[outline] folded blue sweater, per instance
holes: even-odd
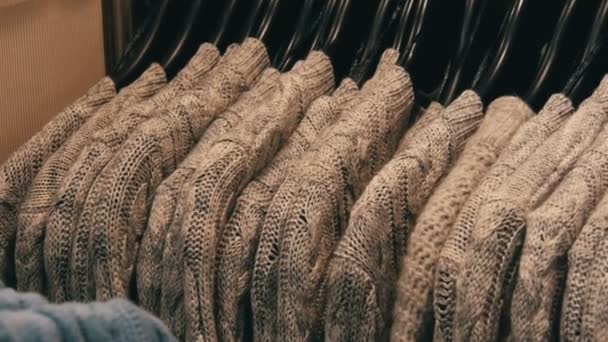
[[[124,299],[114,299],[106,302],[50,304],[40,295],[33,293],[20,293],[8,288],[1,288],[0,293],[0,341],[172,341],[177,341],[160,320]]]

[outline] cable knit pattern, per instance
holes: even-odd
[[[414,135],[379,172],[371,181],[353,208],[348,226],[331,259],[326,280],[328,290],[325,329],[325,339],[332,341],[362,341],[385,340],[391,323],[392,304],[394,300],[394,283],[398,275],[399,261],[405,250],[407,238],[414,223],[415,218],[429,196],[435,184],[448,170],[469,136],[476,130],[482,118],[482,104],[480,99],[473,91],[466,91],[432,121],[423,124]]]
[[[245,119],[233,132],[216,143],[210,151],[208,157],[192,176],[182,197],[184,201],[182,215],[174,221],[181,227],[177,246],[183,254],[184,273],[182,275],[184,287],[184,297],[187,327],[187,340],[212,341],[217,340],[213,308],[215,264],[217,241],[239,194],[255,174],[268,164],[278,150],[287,140],[301,119],[305,109],[314,99],[330,91],[334,85],[332,68],[328,57],[319,52],[314,52],[290,72],[281,76],[280,85],[269,100],[257,109],[265,114],[249,120]]]
[[[502,97],[492,102],[479,129],[467,143],[462,154],[447,176],[434,191],[417,220],[408,241],[406,252],[401,261],[402,266],[396,290],[397,295],[392,332],[392,341],[419,341],[430,340],[432,336],[432,286],[434,269],[442,247],[462,207],[469,196],[489,170],[520,125],[533,114],[520,99],[513,97]],[[427,153],[431,158],[436,154]]]
[[[543,204],[528,215],[525,241],[522,249],[519,270],[515,279],[515,287],[511,305],[511,340],[522,341],[555,340],[559,325],[559,314],[566,277],[567,263],[567,254],[589,214],[593,210],[608,186],[608,144],[608,126],[605,126],[593,146],[584,153],[564,179],[551,195]]]
[[[604,298],[592,296],[592,292],[599,286],[604,286],[601,280],[606,274],[597,274],[598,271],[606,272],[604,264],[608,257],[604,252],[600,252],[604,247],[608,231],[608,195],[605,191],[603,197],[589,217],[568,253],[567,279],[561,312],[560,329],[560,340],[567,341],[585,341],[592,340],[601,341],[600,336],[594,336],[594,330],[603,326],[593,324],[597,322],[590,314],[589,309],[596,303],[605,307]],[[605,327],[607,323],[600,323]],[[591,278],[597,275],[599,278]]]
[[[561,95],[555,95],[548,100],[540,113],[522,125],[515,134],[483,180],[470,196],[461,210],[445,242],[435,268],[433,301],[435,325],[434,334],[434,340],[441,341],[453,341],[454,315],[456,303],[456,288],[461,276],[464,254],[469,246],[473,226],[477,221],[480,207],[487,199],[538,147],[548,137],[559,128],[573,109],[569,100]],[[522,101],[518,110],[530,111]]]
[[[390,157],[398,141],[398,135],[406,122],[412,105],[413,95],[410,79],[403,69],[395,65],[398,54],[395,50],[388,50],[383,55],[376,74],[349,108],[344,111],[339,120],[315,142],[298,167],[299,171],[290,175],[273,200],[264,224],[254,267],[252,290],[252,302],[256,340],[300,340],[321,334],[323,310],[321,304],[323,293],[320,283],[329,257],[348,217],[347,211],[372,176]]]
[[[88,90],[86,94],[76,100],[54,117],[38,132],[9,157],[0,167],[0,280],[9,285],[14,285],[15,281],[14,252],[17,229],[17,210],[36,175],[49,157],[76,131],[94,114],[99,107],[115,96],[116,92],[114,84],[110,78],[105,77]]]
[[[50,290],[49,295],[52,300],[59,301],[78,299],[83,300],[92,299],[93,289],[78,288],[75,292],[70,289],[70,268],[73,244],[86,245],[88,240],[88,230],[78,235],[77,226],[84,202],[94,180],[133,130],[142,123],[157,114],[158,109],[165,107],[169,103],[180,93],[195,86],[217,62],[219,54],[216,48],[209,44],[203,44],[197,53],[175,78],[154,96],[147,100],[122,110],[109,127],[96,133],[91,144],[85,147],[74,164],[70,169],[58,193],[56,201],[49,216],[44,244],[45,269]],[[164,71],[158,65],[154,65],[148,70],[164,80]]]
[[[556,186],[598,134],[606,118],[606,114],[594,98],[602,99],[608,95],[603,88],[590,99],[586,101],[564,125],[541,145],[528,160],[522,164],[480,208],[478,219],[472,230],[471,243],[465,254],[462,277],[457,288],[457,301],[455,317],[455,340],[472,341],[484,341],[497,339],[500,317],[505,308],[504,303],[509,303],[513,282],[526,224],[526,214],[536,207]]]
[[[113,159],[104,169],[91,188],[81,215],[79,229],[89,229],[89,275],[93,270],[95,287],[98,301],[121,296],[127,296],[140,240],[144,230],[154,190],[166,176],[173,171],[200,137],[211,121],[237,99],[241,93],[250,87],[261,73],[269,64],[269,59],[261,40],[248,39],[238,48],[229,53],[201,84],[196,89],[183,92],[161,113],[138,128],[129,138]],[[73,272],[73,287],[85,285],[87,272]],[[74,264],[87,266],[87,262]]]
[[[220,341],[241,341],[245,338],[243,328],[244,320],[252,318],[247,314],[250,310],[247,300],[251,282],[251,272],[253,268],[255,253],[265,215],[274,195],[286,177],[298,164],[301,157],[320,133],[333,123],[342,109],[350,105],[351,101],[357,94],[357,85],[351,80],[346,78],[331,96],[322,96],[311,104],[299,125],[285,146],[279,152],[270,165],[244,189],[218,243],[217,254],[217,269],[215,293],[216,316],[218,333]]]
[[[42,293],[46,290],[44,272],[43,245],[47,218],[55,199],[56,194],[66,174],[84,147],[89,144],[94,133],[107,127],[116,116],[121,109],[139,102],[152,95],[163,85],[154,77],[149,77],[146,74],[127,87],[121,90],[118,95],[98,109],[94,115],[75,133],[49,158],[35,178],[19,209],[17,238],[16,245],[16,265],[17,287],[20,291],[34,291]]]
[[[276,69],[268,68],[261,74],[260,78],[251,89],[240,96],[238,100],[212,122],[199,141],[186,158],[171,175],[164,180],[155,191],[153,202],[148,220],[148,224],[143,236],[137,260],[137,284],[139,304],[149,311],[160,315],[161,284],[162,280],[162,257],[166,236],[173,217],[179,194],[186,181],[204,159],[212,145],[221,137],[226,134],[266,99],[273,89],[278,85],[279,73]]]

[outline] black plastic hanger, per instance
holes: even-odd
[[[449,104],[456,96],[458,92],[462,90],[461,84],[465,75],[465,70],[466,64],[469,60],[469,56],[473,48],[473,44],[479,40],[479,35],[482,18],[488,13],[487,8],[489,7],[488,0],[466,0],[465,5],[463,18],[459,34],[458,45],[455,53],[451,60],[446,74],[444,79],[445,83],[441,90],[440,102],[445,105]]]
[[[608,40],[608,0],[602,0],[595,15],[589,36],[582,54],[578,60],[576,69],[572,74],[563,90],[575,104],[579,104],[587,97],[591,94],[598,84],[608,71]]]
[[[210,35],[209,42],[217,46],[223,50],[226,40],[230,33],[230,24],[238,24],[233,22],[234,18],[237,14],[241,4],[245,1],[233,0],[225,0],[223,6],[223,7]]]
[[[318,29],[320,22],[323,1],[315,0],[305,0],[302,5],[298,20],[296,21],[294,34],[286,41],[272,63],[280,70],[287,70],[291,68],[296,61],[305,57],[303,52],[306,44],[312,44],[313,33]]]
[[[205,12],[209,10],[209,1],[203,0],[191,0],[188,9],[180,19],[179,33],[174,38],[170,45],[166,46],[166,53],[161,57],[160,62],[164,67],[169,76],[173,76],[184,66],[187,61],[194,53],[198,47],[198,45],[204,41],[200,36],[200,27],[204,20],[203,16]]]
[[[120,61],[110,73],[112,78],[119,88],[121,88],[129,84],[139,76],[157,56],[158,47],[166,41],[166,36],[170,35],[175,30],[171,25],[171,13],[172,3],[168,0],[160,0],[157,5],[154,16],[150,16],[143,25],[146,29],[138,36],[134,40],[127,49],[127,53],[122,57]]]
[[[369,78],[373,72],[382,52],[390,42],[387,42],[387,35],[390,31],[395,29],[395,25],[398,24],[398,18],[394,13],[400,11],[400,7],[406,5],[404,1],[380,0],[378,4],[369,29],[365,34],[365,37],[360,45],[354,61],[350,69],[350,77],[357,82],[360,83]]]
[[[372,19],[369,13],[375,10],[375,6],[379,5],[377,1],[331,0],[327,2],[321,18],[319,29],[316,34],[311,45],[311,50],[318,50],[322,51],[329,56],[334,67],[335,80],[339,80],[345,77],[353,62],[360,41],[360,37],[369,31]]]
[[[547,46],[540,65],[536,74],[525,94],[526,101],[532,105],[532,107],[538,108],[553,92],[561,90],[569,75],[571,70],[575,67],[573,63],[577,54],[584,49],[584,40],[572,34],[577,31],[575,27],[582,24],[586,27],[584,21],[588,21],[584,18],[585,13],[590,14],[590,9],[594,6],[594,1],[586,0],[567,0],[565,5],[555,26],[555,31],[550,42]]]
[[[457,47],[458,35],[462,24],[465,0],[442,1],[438,0],[407,0],[401,10],[392,46],[400,52],[399,63],[409,72],[416,87],[416,101],[423,106],[438,98],[438,93],[444,83],[451,59],[454,55]]]

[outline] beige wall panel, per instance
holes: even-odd
[[[103,33],[101,7],[101,0],[0,0],[0,163],[6,159],[18,146],[26,141],[60,110],[81,95],[104,75]]]

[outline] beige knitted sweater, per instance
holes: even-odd
[[[0,280],[10,286],[15,284],[14,253],[15,241],[17,229],[17,210],[36,175],[47,159],[88,119],[93,115],[100,106],[115,96],[115,86],[111,79],[106,77],[101,80],[87,91],[84,95],[65,108],[53,118],[38,132],[9,157],[0,167]]]
[[[604,126],[594,144],[582,155],[573,168],[546,201],[527,216],[526,236],[520,260],[519,270],[514,281],[515,285],[511,306],[511,341],[522,341],[555,340],[559,325],[559,314],[566,277],[567,263],[567,254],[589,214],[593,210],[608,186],[608,126]]]
[[[156,190],[150,211],[147,228],[144,232],[138,254],[136,270],[137,274],[137,287],[139,304],[147,310],[156,314],[160,314],[160,307],[162,275],[162,258],[166,236],[172,221],[179,194],[187,180],[205,158],[210,148],[218,139],[226,134],[263,102],[278,84],[279,73],[276,69],[268,68],[262,74],[252,89],[240,96],[238,100],[212,122],[199,141],[186,158],[170,176],[163,180]]]
[[[325,314],[325,338],[332,341],[366,341],[386,339],[391,320],[392,303],[394,299],[394,284],[398,274],[400,257],[404,254],[407,239],[416,217],[430,194],[436,182],[445,174],[471,134],[477,129],[482,117],[482,102],[473,91],[466,91],[434,119],[422,126],[407,142],[371,181],[360,198],[355,204],[344,235],[340,240],[331,260],[327,274],[327,308]]]
[[[500,317],[510,295],[526,222],[525,216],[541,202],[555,187],[598,134],[607,115],[596,101],[604,102],[608,95],[606,85],[601,85],[591,100],[586,101],[558,131],[546,140],[522,166],[515,171],[480,208],[479,217],[473,228],[470,247],[465,253],[462,277],[457,288],[457,302],[455,316],[455,335],[457,340],[492,340],[497,337]]]
[[[149,77],[145,74],[127,87],[121,90],[118,95],[98,109],[94,115],[76,132],[47,160],[35,178],[19,209],[18,226],[16,245],[16,266],[17,288],[22,291],[34,291],[42,293],[46,290],[44,271],[43,246],[47,218],[56,197],[57,192],[66,174],[84,147],[91,141],[93,134],[109,125],[121,109],[138,102],[152,95],[163,85],[154,77]]]
[[[237,197],[253,176],[269,163],[277,151],[287,140],[301,119],[306,108],[312,100],[332,90],[334,84],[332,67],[328,57],[319,52],[314,52],[291,71],[281,76],[280,85],[268,101],[264,102],[257,110],[264,115],[247,118],[230,134],[218,141],[209,152],[208,156],[193,175],[184,191],[181,216],[174,222],[181,226],[177,244],[182,253],[184,269],[183,277],[184,295],[187,329],[187,339],[217,341],[213,308],[214,290],[215,261],[217,242]]]
[[[389,159],[401,133],[400,127],[407,121],[413,98],[411,82],[404,70],[395,65],[398,55],[394,50],[388,50],[384,54],[374,77],[364,87],[352,107],[346,110],[337,123],[317,140],[298,167],[300,171],[290,175],[273,201],[266,218],[255,262],[252,287],[252,304],[254,316],[254,334],[257,340],[297,340],[320,335],[322,327],[322,294],[321,282],[330,254],[333,250],[338,237],[346,225],[349,208],[378,169]]]
[[[158,284],[160,295],[160,317],[176,336],[183,338],[185,334],[185,326],[186,322],[183,293],[183,276],[184,268],[182,254],[178,246],[181,224],[179,220],[182,216],[184,201],[180,200],[183,191],[192,175],[208,157],[210,148],[224,135],[215,137],[205,134],[203,138],[176,172],[169,177],[163,184],[163,188],[159,190],[154,201],[165,208],[161,213],[154,213],[155,217],[161,217],[160,225],[166,225],[166,231],[160,257],[160,271],[155,275],[160,278]],[[241,113],[248,109],[252,112],[241,116],[255,120],[264,116],[267,112],[256,109],[263,103],[279,88],[279,73],[271,70],[269,76],[268,91],[264,93],[264,97],[257,100],[255,105],[247,106],[244,102]]]
[[[604,193],[603,197],[591,214],[569,252],[567,256],[568,260],[567,279],[561,310],[560,331],[560,341],[605,341],[608,337],[606,312],[608,292],[606,294],[608,268],[606,264],[608,257],[608,246],[606,242],[608,237],[608,194]]]
[[[560,127],[566,118],[572,111],[572,105],[564,96],[556,95],[550,98],[540,113],[522,125],[479,185],[470,196],[462,208],[445,242],[435,268],[433,291],[433,299],[435,326],[434,333],[434,340],[441,341],[453,341],[454,315],[456,303],[456,289],[462,270],[464,254],[469,247],[473,225],[476,223],[480,207],[487,199],[537,148],[544,140]],[[520,110],[528,111],[525,107]]]
[[[250,288],[251,274],[260,233],[267,209],[275,193],[286,177],[296,166],[304,152],[313,142],[318,135],[335,121],[342,110],[348,106],[357,93],[357,85],[351,80],[346,78],[331,96],[322,96],[311,104],[297,129],[269,166],[244,189],[218,243],[215,295],[216,316],[218,333],[220,341],[241,341],[245,338],[243,328],[244,320],[252,318],[244,313],[250,311],[246,296]]]
[[[80,219],[78,230],[89,229],[88,252],[89,259],[86,263],[87,250],[73,248],[73,287],[86,287],[87,282],[95,287],[97,300],[106,300],[119,296],[127,296],[134,273],[135,258],[146,223],[153,192],[162,180],[173,171],[200,137],[211,121],[237,99],[241,93],[250,87],[270,62],[261,40],[247,39],[240,47],[229,52],[203,82],[195,89],[183,92],[165,109],[155,117],[141,125],[128,139],[95,181],[87,197]]]
[[[447,176],[434,191],[418,218],[408,240],[406,252],[401,261],[401,270],[396,289],[397,299],[394,312],[394,320],[392,330],[392,340],[399,341],[430,340],[432,335],[432,286],[434,269],[442,247],[462,207],[469,196],[483,178],[521,124],[533,114],[522,101],[514,97],[502,97],[492,102],[488,108],[485,117],[478,130],[467,143],[462,154]]]
[[[72,248],[73,242],[82,244],[88,242],[88,229],[86,236],[78,237],[76,229],[84,203],[93,182],[101,171],[133,130],[143,122],[154,116],[160,108],[165,107],[178,94],[193,87],[203,79],[208,71],[214,66],[219,58],[219,54],[216,48],[209,44],[203,44],[197,53],[180,73],[156,95],[142,103],[131,106],[122,111],[109,127],[97,133],[93,138],[93,142],[85,147],[76,161],[69,171],[58,193],[56,202],[49,215],[44,245],[45,272],[50,289],[49,294],[51,299],[56,301],[92,299],[91,290],[78,287],[76,291],[72,291],[70,283],[71,279],[70,270]],[[153,72],[163,79],[164,75],[162,68],[153,65],[148,72]]]

